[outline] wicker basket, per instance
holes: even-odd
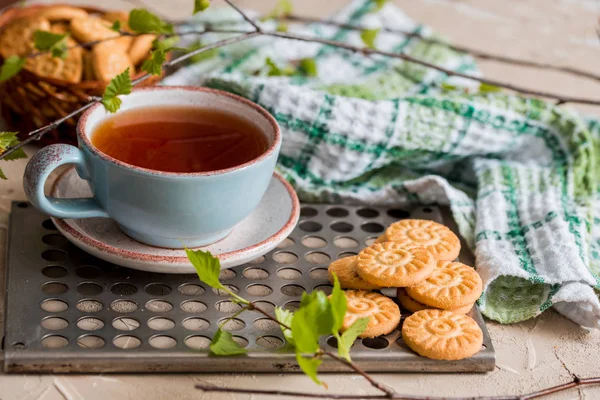
[[[88,102],[88,96],[95,96],[102,95],[107,83],[102,81],[85,81],[75,84],[60,80],[50,78],[40,77],[29,71],[23,69],[19,74],[0,84],[0,102],[1,112],[7,126],[11,129],[18,132],[21,139],[27,137],[28,132],[48,124],[57,119],[65,116]],[[39,143],[43,145],[55,143],[76,143],[75,128],[77,118],[71,118],[56,129],[43,136]],[[57,6],[53,5],[34,5],[21,8],[12,8],[0,15],[0,29],[10,21],[14,19],[32,15],[45,7]],[[152,76],[138,86],[146,86],[158,83],[163,76]],[[105,10],[82,6],[80,8],[92,14],[97,13],[103,14]],[[139,72],[134,78],[144,75]]]

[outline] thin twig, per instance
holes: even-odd
[[[230,0],[224,0],[225,2],[239,14],[249,23],[255,28],[256,32],[261,32],[262,30],[258,24],[248,16],[240,9]]]
[[[383,32],[399,34],[403,35],[408,38],[417,38],[425,43],[442,45],[454,51],[467,53],[479,59],[496,61],[502,63],[541,69],[550,70],[566,73],[576,76],[590,79],[600,81],[600,75],[572,67],[566,66],[561,66],[516,58],[502,55],[494,54],[469,47],[451,44],[442,40],[423,36],[421,33],[385,27],[380,29]],[[371,29],[368,27],[337,22],[330,20],[321,20],[316,18],[294,15],[288,15],[281,19],[286,20],[308,23],[314,23],[335,26],[343,29],[352,30],[360,30]]]

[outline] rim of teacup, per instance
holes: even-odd
[[[102,104],[98,103],[86,110],[79,120],[76,129],[78,138],[93,154],[110,163],[128,170],[132,170],[147,173],[152,175],[169,177],[195,177],[221,175],[238,170],[244,169],[252,165],[260,162],[269,157],[275,152],[281,141],[281,135],[280,128],[274,117],[266,110],[261,106],[243,97],[221,90],[203,87],[187,86],[150,86],[141,88],[133,88],[132,94],[138,92],[161,91],[176,91],[180,90],[204,92],[220,96],[228,97],[253,109],[264,117],[273,128],[274,136],[273,140],[267,149],[257,157],[242,164],[234,166],[229,168],[212,171],[196,172],[172,172],[156,170],[138,166],[121,161],[104,153],[92,144],[89,135],[85,133],[88,119]]]

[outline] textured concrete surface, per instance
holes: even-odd
[[[600,64],[600,42],[596,33],[600,8],[600,0],[396,0],[408,15],[432,26],[439,32],[457,43],[522,58],[578,67],[594,72]],[[597,356],[600,345],[600,331],[585,331],[553,312],[548,312],[540,318],[516,325],[504,326],[489,322],[488,326],[497,352],[497,366],[494,372],[486,374],[395,374],[377,375],[378,379],[402,393],[443,396],[504,395],[523,393],[569,381],[573,373],[581,377],[600,375],[600,361]],[[202,394],[192,388],[199,381],[218,385],[248,388],[266,388],[326,392],[301,375],[225,375],[219,374],[153,375],[36,376],[0,375],[0,399],[42,399],[46,400],[97,399],[250,399],[245,395],[220,395]],[[487,61],[479,63],[487,76],[521,84],[528,87],[555,91],[567,94],[600,98],[600,83],[560,74],[510,66]],[[11,180],[0,183],[0,266],[3,266],[7,220],[10,200],[24,198],[20,180],[25,163],[18,161],[1,165]],[[328,393],[370,394],[375,392],[361,377],[336,374],[323,377],[329,386]],[[299,13],[314,16],[327,16],[343,4],[345,0],[293,0]],[[187,16],[191,10],[192,0],[145,1],[173,18]],[[548,397],[552,399],[600,399],[600,387],[583,390],[575,390]],[[276,0],[238,0],[236,4],[261,10],[268,10]],[[117,0],[104,0],[100,6],[111,8],[131,8],[130,4]],[[588,113],[599,114],[600,108],[573,107]],[[82,0],[76,3],[99,4],[95,1]]]

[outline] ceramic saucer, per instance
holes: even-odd
[[[275,173],[262,200],[254,211],[236,226],[230,235],[218,242],[198,249],[209,251],[220,259],[222,268],[228,268],[240,265],[262,256],[273,249],[287,237],[296,226],[299,216],[299,201],[293,189],[279,174]],[[162,273],[195,273],[194,267],[189,262],[183,249],[167,249],[150,246],[136,241],[125,235],[111,219],[101,218],[75,219],[52,219],[59,231],[73,244],[92,255],[109,262],[123,266],[146,271]],[[86,181],[81,180],[73,167],[59,177],[52,188],[52,197],[71,198],[92,197],[92,193]]]

